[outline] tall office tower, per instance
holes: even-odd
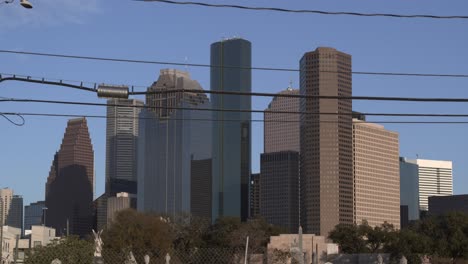
[[[387,130],[381,125],[371,123],[356,119],[353,119],[354,177],[354,223],[361,224],[363,220],[366,220],[370,226],[379,226],[386,222],[394,225],[394,227],[399,229],[400,225],[400,185],[399,162],[399,137],[398,133]]]
[[[335,99],[301,98],[300,103],[301,116],[300,131],[301,213],[301,224],[307,233],[326,236],[338,224],[353,224],[353,167],[352,134],[352,99]],[[300,61],[300,94],[308,96],[351,96],[352,92],[351,73],[351,56],[331,48],[318,48],[314,51],[306,53]],[[336,113],[339,115],[319,115],[319,113]]]
[[[34,225],[42,225],[43,223],[43,212],[45,209],[45,201],[38,201],[25,206],[24,215],[24,229],[27,230],[31,230],[31,226]]]
[[[13,190],[8,188],[2,188],[4,189],[0,189],[0,206],[1,210],[0,221],[2,221],[2,223],[0,223],[2,226],[5,225],[7,220],[10,209],[13,196]]]
[[[264,114],[264,152],[268,153],[284,151],[293,151],[300,152],[300,115],[291,113],[277,113],[278,111],[287,112],[299,112],[299,107],[300,99],[291,97],[274,97]],[[280,92],[279,95],[299,95],[299,89],[293,89],[290,87],[285,90]]]
[[[408,221],[413,220],[419,220],[419,178],[418,173],[419,169],[417,164],[412,163],[408,162],[406,158],[400,157],[400,205],[408,207]]]
[[[265,153],[261,154],[260,189],[260,214],[268,223],[283,227],[292,233],[296,233],[299,225],[299,153],[294,151],[283,151],[285,152]]]
[[[45,204],[48,209],[46,213],[46,226],[52,227],[56,229],[58,235],[66,234],[67,222],[70,234],[75,234],[83,237],[91,232],[92,224],[92,210],[94,183],[94,154],[88,129],[86,118],[77,118],[68,121],[67,126],[59,151],[55,154],[54,158],[46,185],[46,197]]]
[[[140,211],[154,212],[173,216],[180,213],[192,213],[207,212],[211,211],[211,201],[199,200],[195,197],[200,194],[191,192],[192,188],[210,190],[211,162],[211,113],[205,110],[210,108],[210,103],[208,98],[197,81],[191,79],[188,72],[167,69],[161,71],[158,81],[148,88],[147,105],[155,108],[142,109],[138,143],[138,187],[137,206]],[[152,91],[161,93],[151,94]],[[195,110],[202,107],[203,110]]]
[[[136,149],[139,125],[139,114],[143,105],[142,101],[134,99],[109,99],[107,109],[106,144],[106,195],[113,196],[120,192],[137,193],[137,175],[136,171],[137,167]]]
[[[446,196],[453,195],[453,184],[452,165],[452,161],[431,160],[421,159],[416,159],[412,160],[408,159],[407,162],[419,165],[418,166],[419,192],[419,201],[420,211],[428,211],[428,196]]]
[[[102,195],[97,198],[93,201],[93,229],[96,230],[102,230],[106,227],[107,221],[107,201],[108,197],[105,192]]]
[[[250,183],[250,218],[260,217],[260,173],[253,173],[251,174]]]
[[[429,210],[430,215],[441,215],[446,214],[452,212],[459,212],[463,213],[468,214],[468,193],[463,195],[439,196],[431,196],[428,198]]]
[[[14,191],[8,188],[0,189],[0,203],[1,215],[0,220],[4,222],[1,224],[17,228],[23,230],[23,200],[22,196],[18,195],[14,195]]]
[[[23,197],[20,195],[13,195],[11,200],[11,204],[9,210],[8,215],[6,219],[6,225],[17,228],[21,229],[23,234]]]
[[[251,112],[235,112],[213,111],[212,118],[216,120],[213,124],[213,220],[225,216],[237,217],[244,221],[248,218],[249,210],[249,181],[251,170]],[[245,39],[235,38],[213,43],[211,47],[211,65],[210,82],[212,91],[221,92],[251,92],[251,43]],[[213,109],[251,110],[251,96],[212,94]]]

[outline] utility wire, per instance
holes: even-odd
[[[17,102],[40,103],[53,104],[76,105],[96,106],[115,107],[140,108],[145,109],[181,110],[201,111],[224,112],[241,112],[254,113],[277,114],[294,114],[319,115],[346,116],[352,116],[356,113],[348,112],[341,113],[321,112],[316,113],[312,112],[288,111],[255,110],[247,109],[230,109],[208,108],[177,107],[164,107],[158,106],[136,105],[116,104],[98,103],[84,102],[68,101],[46,100],[30,99],[8,98],[0,99],[0,102]],[[468,114],[436,114],[428,113],[430,114],[410,113],[369,113],[359,112],[359,114],[367,116],[380,116],[417,117],[452,117],[456,118],[463,117],[468,117]]]
[[[161,118],[160,121],[196,121],[219,122],[236,122],[247,121],[265,123],[298,123],[302,121],[294,120],[273,120],[253,119],[249,120],[233,119],[221,119],[199,118]],[[104,115],[90,115],[82,114],[84,115],[74,114],[65,114],[43,113],[26,113],[20,112],[16,113],[12,112],[1,112],[0,115],[10,115],[29,116],[52,117],[78,117],[104,119],[109,118]],[[468,124],[468,121],[367,121],[371,123],[390,124]],[[115,119],[134,119],[147,120],[145,119],[155,120],[155,117],[131,117],[127,116],[125,117],[112,117]],[[314,122],[310,121],[305,121],[305,123],[344,123],[341,121],[322,120]],[[353,123],[359,125],[365,123]]]
[[[468,102],[468,98],[425,98],[403,97],[387,97],[365,96],[332,96],[310,95],[275,93],[253,92],[223,91],[216,90],[192,89],[170,89],[172,90],[148,91],[135,91],[137,92],[130,91],[129,95],[165,94],[178,93],[201,93],[221,95],[249,96],[272,97],[299,98],[311,99],[344,100],[378,101],[423,102],[442,102],[461,103]],[[36,83],[42,83],[73,88],[95,93],[98,91],[94,88],[86,87],[79,85],[68,84],[63,82],[47,81],[43,79],[39,80],[35,80],[30,78],[18,77],[12,77],[2,78],[0,77],[0,82],[11,80]]]
[[[21,114],[17,113],[0,113],[0,117],[1,116],[7,120],[7,121],[16,126],[23,126],[25,124],[25,120],[23,116]],[[10,118],[7,116],[11,115],[19,117],[22,120],[19,123],[14,121]]]
[[[132,59],[86,56],[49,53],[44,53],[25,51],[4,50],[0,50],[0,53],[18,54],[27,55],[51,57],[73,59],[101,61],[116,62],[129,63],[152,64],[160,65],[183,66],[197,67],[212,68],[235,69],[253,70],[270,71],[299,72],[300,72],[300,69],[290,68],[260,67],[244,67],[234,66],[216,65],[193,63],[187,63],[163,61],[138,60]],[[351,74],[358,75],[371,75],[394,76],[421,77],[436,77],[459,78],[468,78],[468,74],[452,74],[430,73],[414,73],[392,72],[380,72],[358,71],[352,71]],[[350,72],[336,71],[321,71],[319,72],[332,73],[348,73]]]
[[[336,12],[329,11],[313,10],[299,9],[299,10],[271,7],[255,7],[239,5],[227,4],[215,4],[199,2],[182,1],[160,0],[134,0],[132,1],[145,2],[156,2],[177,5],[185,5],[198,6],[218,8],[230,8],[247,10],[262,11],[269,11],[291,13],[308,13],[324,15],[345,15],[349,16],[372,17],[380,17],[403,18],[418,18],[441,19],[468,19],[468,16],[456,15],[447,16],[431,15],[424,14],[406,15],[402,14],[380,13],[366,13],[352,12],[334,11]]]

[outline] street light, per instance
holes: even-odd
[[[31,9],[33,7],[31,3],[27,0],[20,0],[20,5],[24,7],[24,8]],[[13,0],[5,0],[1,2],[0,3],[1,3],[10,4],[8,3],[12,3],[15,1]]]

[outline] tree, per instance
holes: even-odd
[[[143,256],[148,253],[151,258],[161,258],[171,250],[173,239],[168,221],[160,216],[148,214],[140,213],[132,209],[128,209],[119,212],[108,228],[104,230],[103,237],[104,246],[103,249],[103,258],[109,262],[117,262],[122,263],[127,257],[131,250],[138,262],[143,262]]]
[[[329,238],[335,243],[339,245],[341,252],[349,254],[362,253],[366,252],[366,242],[362,235],[363,229],[365,229],[365,226],[360,228],[356,225],[338,224],[329,234]]]
[[[92,263],[92,259],[94,250],[93,242],[86,240],[81,240],[76,236],[70,236],[61,239],[53,241],[52,243],[46,246],[42,247],[41,246],[33,248],[27,255],[25,262],[25,264],[38,264],[51,263],[52,260],[57,259],[61,260],[62,263],[73,264],[88,263]]]

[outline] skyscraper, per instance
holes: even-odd
[[[31,230],[31,226],[34,225],[41,225],[43,222],[43,211],[45,207],[45,201],[38,201],[25,206],[24,215],[24,229],[27,230]]]
[[[452,161],[432,160],[421,159],[417,159],[411,160],[409,159],[406,161],[418,165],[419,193],[419,201],[420,211],[428,211],[428,196],[446,196],[453,195],[453,184],[452,165]]]
[[[138,187],[137,206],[139,211],[153,212],[171,215],[182,213],[192,213],[207,212],[211,210],[211,201],[193,199],[199,193],[192,193],[191,189],[211,190],[211,184],[211,116],[209,111],[210,105],[208,98],[197,81],[191,79],[189,73],[171,69],[161,70],[159,79],[148,90],[147,105],[150,109],[145,109],[140,113],[141,118],[138,142]],[[184,88],[185,92],[177,91]]]
[[[274,97],[264,114],[264,152],[268,153],[284,151],[293,151],[300,152],[300,115],[291,113],[276,113],[277,111],[286,112],[299,112],[300,99],[291,97]],[[279,94],[294,95],[299,95],[299,90],[289,87],[289,88],[280,92]]]
[[[139,124],[139,114],[143,105],[142,101],[134,99],[109,99],[107,109],[106,144],[106,193],[109,197],[114,196],[120,192],[137,193],[137,178],[136,167],[137,169],[136,149]]]
[[[354,223],[361,224],[363,220],[366,220],[370,226],[379,226],[386,222],[393,224],[395,228],[400,228],[400,189],[399,156],[399,137],[398,133],[387,130],[381,125],[371,123],[356,119],[353,119],[354,179]]]
[[[260,173],[253,173],[251,174],[250,185],[250,215],[248,215],[252,218],[259,217],[260,215]]]
[[[406,158],[400,157],[400,205],[408,207],[408,220],[419,220],[419,178],[418,173],[419,169],[417,164],[412,163],[408,162]]]
[[[18,195],[14,195],[14,191],[8,188],[0,189],[0,207],[2,216],[0,217],[3,221],[2,225],[5,225],[17,228],[23,230],[23,200],[22,196]]]
[[[249,181],[251,170],[251,112],[235,112],[213,111],[212,118],[217,121],[213,123],[213,215],[213,221],[219,217],[226,216],[238,217],[242,220],[246,220],[249,213]],[[212,91],[227,92],[251,92],[251,43],[245,39],[235,38],[216,42],[211,45],[211,65],[210,82]],[[212,94],[213,109],[251,110],[251,96]]]
[[[301,224],[307,233],[312,233],[325,236],[338,224],[353,224],[353,165],[352,142],[352,103],[351,99],[333,99],[301,98],[300,103],[301,116],[300,133],[301,213]],[[308,96],[351,96],[352,92],[351,75],[351,56],[331,48],[318,48],[314,51],[305,53],[300,62],[300,94]],[[337,115],[317,115],[320,113],[337,113]]]
[[[299,153],[295,151],[282,151],[284,152],[265,153],[261,154],[260,189],[260,214],[268,223],[280,226],[292,233],[296,233],[299,225]]]
[[[46,198],[45,203],[47,208],[46,221],[46,225],[56,229],[58,235],[66,233],[67,223],[68,221],[71,234],[75,234],[83,237],[91,232],[92,224],[92,208],[94,184],[94,154],[88,129],[86,118],[77,118],[68,121],[66,130],[59,150],[55,155],[47,181],[46,188]]]

